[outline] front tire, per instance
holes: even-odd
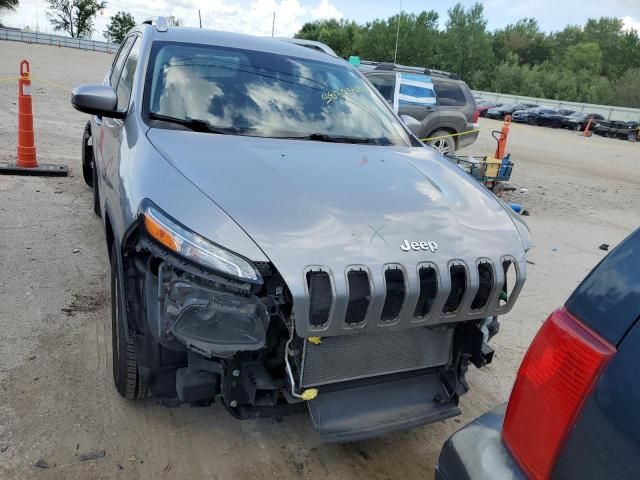
[[[139,399],[147,396],[146,387],[142,384],[138,370],[136,346],[133,337],[126,334],[127,325],[122,309],[122,287],[118,272],[117,250],[113,244],[111,250],[111,281],[112,313],[112,362],[114,383],[119,394],[125,399]]]
[[[94,184],[94,180],[93,171],[94,167],[93,156],[93,146],[91,132],[91,123],[87,122],[83,135],[82,146],[82,164],[83,178],[86,184],[91,188]]]
[[[430,146],[443,155],[450,155],[454,153],[456,149],[456,146],[454,138],[450,136],[450,132],[442,130],[438,130],[429,136],[433,139],[428,142],[429,147]]]

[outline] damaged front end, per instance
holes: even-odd
[[[278,416],[308,408],[316,428],[327,441],[352,441],[440,420],[459,414],[458,399],[470,389],[464,378],[470,364],[480,367],[492,362],[493,352],[487,342],[498,330],[497,312],[515,297],[523,281],[518,278],[508,291],[506,271],[514,261],[506,259],[500,269],[488,268],[486,261],[478,263],[477,275],[471,275],[459,260],[449,268],[451,278],[443,279],[435,265],[417,269],[418,291],[412,293],[407,280],[409,269],[395,270],[381,278],[387,281],[387,302],[376,298],[376,282],[369,270],[350,268],[346,274],[350,287],[342,299],[335,283],[334,273],[318,276],[316,267],[307,271],[308,318],[295,318],[295,299],[280,273],[270,262],[238,262],[237,269],[224,272],[191,260],[185,255],[206,247],[200,240],[179,232],[182,237],[170,237],[182,227],[156,209],[154,215],[162,231],[148,222],[143,208],[137,227],[128,235],[122,251],[128,332],[135,339],[139,374],[154,398],[165,405],[189,404],[203,406],[219,400],[235,417]],[[300,332],[299,322],[308,320],[311,331],[319,325],[318,320],[326,323],[318,333]],[[409,309],[417,325],[402,325],[400,312]],[[357,330],[378,315],[382,319],[372,331]],[[233,254],[213,251],[218,257],[234,265]],[[343,300],[345,318],[339,321],[336,306]],[[336,333],[328,334],[334,321]],[[228,273],[241,272],[247,279]]]

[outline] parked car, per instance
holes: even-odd
[[[484,100],[476,100],[476,110],[477,110],[480,117],[486,117],[487,112],[489,109],[501,106],[501,104],[497,104],[494,102],[492,102]]]
[[[435,476],[436,480],[455,479],[602,479],[623,480],[640,477],[640,386],[637,373],[640,354],[640,229],[634,232],[597,265],[572,294],[563,307],[553,312],[542,326],[529,348],[521,364],[508,404],[500,406],[478,418],[456,433],[445,443],[437,463]]]
[[[610,121],[606,121],[600,120],[594,124],[592,131],[596,134],[612,138],[618,138],[626,140],[629,138],[629,132],[634,131],[638,129],[638,122]]]
[[[349,63],[313,49],[275,40],[217,31],[171,27],[163,17],[132,28],[125,38],[102,85],[76,86],[70,98],[75,109],[93,115],[82,140],[85,181],[93,187],[95,212],[102,218],[111,267],[113,378],[118,393],[129,400],[152,395],[159,403],[206,405],[219,400],[235,417],[277,416],[307,408],[316,429],[326,441],[351,441],[441,420],[459,414],[459,397],[469,390],[464,376],[471,363],[479,368],[491,362],[493,351],[487,342],[498,330],[498,316],[510,312],[525,281],[530,233],[521,218],[473,178],[419,140],[407,128],[375,88]]]
[[[513,103],[511,104],[506,104],[499,107],[495,107],[488,110],[486,116],[489,118],[502,120],[508,115],[512,115],[516,111],[521,110],[525,110],[538,106],[534,104],[517,104]]]
[[[549,107],[539,106],[524,110],[520,110],[516,111],[512,114],[512,121],[520,123],[527,123],[533,125],[537,125],[538,117],[543,113],[554,114],[558,111]]]
[[[562,126],[572,130],[581,131],[585,129],[590,119],[594,120],[604,120],[604,118],[601,114],[593,113],[575,112],[576,113],[566,116],[562,122]]]
[[[399,115],[409,117],[415,121],[412,130],[418,138],[427,139],[426,143],[444,155],[452,154],[456,150],[473,144],[478,137],[477,124],[479,114],[472,94],[466,83],[450,73],[423,68],[381,63],[366,62],[361,64],[361,71],[371,83],[392,106]],[[453,133],[457,136],[447,136]]]
[[[547,126],[555,128],[562,126],[562,123],[565,117],[571,115],[575,112],[567,109],[560,109],[550,112],[543,112],[538,115],[537,119],[536,124],[540,126]]]

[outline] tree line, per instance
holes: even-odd
[[[295,37],[319,41],[327,44],[345,59],[354,54],[366,60],[394,62],[397,29],[400,24],[397,58],[399,64],[429,67],[459,74],[473,89],[552,99],[640,108],[640,38],[637,31],[625,31],[621,19],[605,17],[589,20],[583,26],[569,25],[559,32],[543,33],[535,19],[525,18],[496,31],[489,31],[483,5],[477,3],[466,9],[460,3],[449,9],[443,28],[439,25],[439,14],[434,11],[401,14],[361,24],[344,19],[316,21],[304,24]]]
[[[90,38],[94,32],[94,23],[95,17],[106,9],[108,3],[103,0],[47,0],[48,6],[46,13],[47,18],[53,27],[54,31],[62,31],[74,38]],[[136,25],[136,21],[130,13],[123,11],[118,11],[115,15],[111,16],[108,24],[102,35],[109,41],[119,44],[126,35],[128,31]],[[0,0],[0,10],[15,10],[19,4],[19,0]],[[166,17],[170,26],[181,26],[182,20],[174,16]]]

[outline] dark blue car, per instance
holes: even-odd
[[[508,404],[500,406],[480,417],[454,434],[444,445],[436,467],[435,478],[463,480],[498,479],[640,479],[640,299],[640,229],[634,232],[593,269],[568,299],[565,306],[552,313],[538,332],[521,364]]]

